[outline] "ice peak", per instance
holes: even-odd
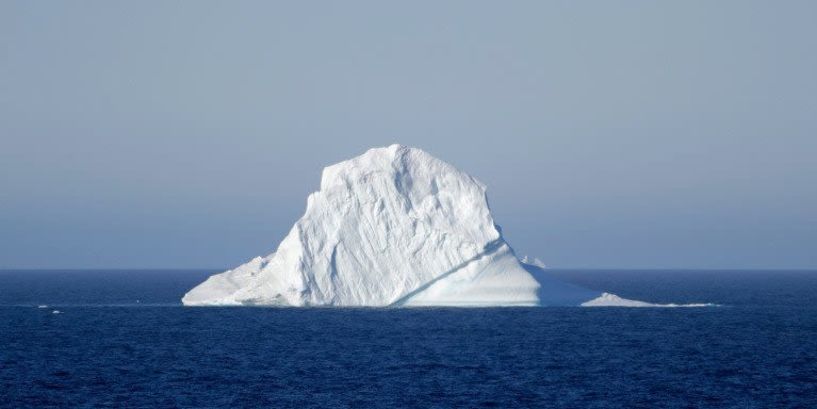
[[[395,143],[386,147],[385,149],[395,154],[399,151],[404,150],[420,150],[421,152],[421,149],[409,147],[405,145],[397,143]],[[375,149],[379,149],[377,148],[373,148],[372,150]]]
[[[397,177],[404,177],[414,172],[422,171],[421,167],[431,166],[435,168],[448,167],[455,171],[453,167],[435,158],[423,150],[399,144],[393,144],[387,147],[371,148],[360,156],[326,167],[322,172],[321,189],[356,181],[355,179],[367,176],[377,172],[383,172],[393,174]]]

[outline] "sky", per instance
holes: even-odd
[[[304,211],[307,195],[318,188],[322,167],[395,142],[421,148],[485,182],[494,216],[512,247],[557,268],[817,268],[817,1],[769,1],[581,1],[346,1],[342,2],[192,1],[160,2],[116,1],[48,2],[0,1],[0,268],[227,268],[272,251]]]

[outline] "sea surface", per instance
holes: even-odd
[[[507,308],[339,309],[183,308],[178,301],[185,292],[214,271],[0,271],[0,408],[96,407],[127,408],[195,407],[344,408],[412,407],[420,408],[521,407],[609,408],[817,408],[817,271],[550,271],[565,280],[632,299],[665,303],[712,302],[720,307],[694,308]]]

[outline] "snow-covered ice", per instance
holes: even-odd
[[[184,295],[182,302],[186,305],[359,306],[492,306],[599,305],[613,302],[600,292],[586,289],[554,279],[543,270],[539,261],[520,262],[494,222],[488,205],[485,185],[469,175],[419,149],[393,145],[389,147],[370,149],[361,156],[324,168],[319,190],[308,197],[306,211],[273,253],[211,277]]]

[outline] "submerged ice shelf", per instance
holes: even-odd
[[[183,305],[358,306],[384,307],[427,306],[657,306],[575,286],[552,278],[536,263],[521,263],[494,222],[488,205],[485,186],[469,175],[419,149],[394,144],[388,147],[371,149],[358,157],[324,168],[319,191],[308,196],[306,212],[272,254],[257,258],[226,272],[214,275],[188,292],[182,299]]]

